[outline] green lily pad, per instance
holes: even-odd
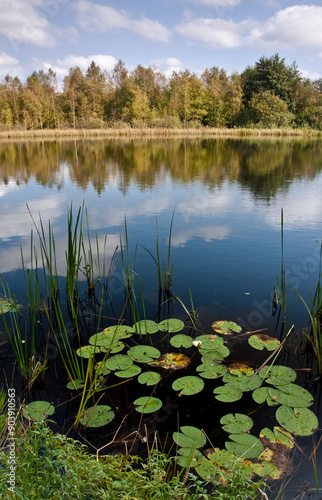
[[[174,333],[180,331],[184,328],[184,324],[181,320],[173,318],[169,318],[171,319],[166,319],[162,321],[158,324],[158,329],[161,331],[167,331],[170,333]]]
[[[0,298],[0,314],[4,314],[8,312],[19,312],[19,309],[23,306],[19,304],[15,304],[14,302],[4,298]]]
[[[237,456],[239,458],[257,458],[261,453],[264,449],[263,445],[260,440],[256,437],[250,434],[244,433],[239,434],[233,434],[229,435],[230,441],[225,442],[226,449]]]
[[[315,414],[310,410],[306,408],[295,408],[293,409],[287,406],[280,406],[277,410],[275,415],[278,422],[282,427],[293,434],[303,436],[307,436],[313,434],[318,427],[318,420]]]
[[[137,322],[133,325],[133,329],[139,334],[145,334],[143,335],[157,333],[159,330],[158,324],[155,322],[151,320],[142,320]]]
[[[178,464],[182,467],[186,468],[190,468],[192,467],[194,468],[200,464],[204,459],[204,455],[198,450],[196,450],[188,448],[179,448],[177,452],[176,460]]]
[[[200,348],[199,350],[200,354],[202,354],[201,358],[201,362],[204,364],[215,362],[220,363],[224,358],[223,354],[221,352],[217,351],[204,351],[204,353],[200,352]],[[223,348],[227,349],[223,345],[221,349]]]
[[[180,432],[174,432],[172,437],[175,443],[182,448],[195,449],[203,447],[206,443],[206,438],[202,430],[192,426],[184,426],[180,427]]]
[[[254,373],[254,369],[247,364],[246,363],[236,362],[237,363],[232,363],[228,365],[228,371],[229,373],[238,377],[242,377],[244,375],[251,377]]]
[[[110,370],[106,365],[106,362],[107,360],[103,361],[101,361],[96,364],[95,367],[96,370],[99,375],[107,375],[111,372],[111,368]]]
[[[143,363],[147,363],[151,362],[155,359],[160,357],[161,354],[159,350],[154,347],[150,346],[142,345],[138,345],[140,346],[135,346],[130,348],[127,353],[127,354],[134,362]]]
[[[173,390],[179,392],[179,395],[193,395],[201,392],[204,387],[204,382],[201,378],[194,376],[185,376],[177,379],[173,382],[172,386]]]
[[[87,427],[101,427],[109,423],[114,419],[115,415],[114,411],[112,410],[110,406],[106,405],[98,405],[86,409],[83,414],[80,420],[81,424]]]
[[[237,401],[242,398],[243,393],[241,389],[237,386],[229,383],[219,387],[215,388],[213,392],[215,394],[215,398],[220,401],[225,402],[233,402]]]
[[[124,347],[125,347],[123,343],[124,342],[116,342],[109,345],[101,345],[100,348],[101,352],[105,353],[108,352],[111,354],[115,354],[120,352],[123,351]]]
[[[138,366],[133,364],[128,368],[124,370],[117,371],[116,370],[115,375],[121,378],[131,378],[136,376],[140,373],[141,373],[142,368]]]
[[[260,433],[260,438],[265,445],[267,446],[265,442],[264,441],[265,439],[269,441],[269,443],[274,444],[276,443],[285,445],[289,448],[293,448],[294,446],[294,440],[292,436],[292,434],[285,430],[280,427],[274,426],[274,433],[271,429],[267,428],[263,428]]]
[[[313,405],[313,396],[305,389],[295,384],[289,384],[278,387],[280,388],[273,387],[269,388],[268,392],[271,398],[276,400],[279,404],[294,407],[307,407]]]
[[[223,338],[218,336],[219,335],[211,334],[205,334],[199,336],[194,339],[194,341],[199,343],[200,341],[200,348],[201,348],[208,351],[219,350],[220,350],[220,348],[224,346],[224,342]]]
[[[248,432],[252,428],[253,424],[253,420],[249,416],[238,413],[233,414],[227,414],[221,418],[220,422],[222,426],[225,431],[232,434],[237,433]]]
[[[150,371],[142,373],[141,373],[139,377],[138,378],[138,382],[143,385],[151,386],[155,385],[160,381],[161,377],[161,375],[157,372]]]
[[[234,384],[240,389],[244,392],[253,391],[262,385],[262,381],[258,374],[253,377],[249,377],[248,375],[242,373],[238,376],[230,374],[232,373],[227,373],[223,378],[224,383]]]
[[[207,379],[214,379],[219,378],[225,375],[227,371],[227,369],[224,365],[215,362],[211,363],[208,363],[199,365],[196,369],[200,376]]]
[[[178,334],[170,339],[170,343],[173,347],[180,348],[180,347],[189,348],[193,346],[193,339],[190,337],[184,334]]]
[[[269,351],[273,351],[277,349],[280,345],[280,341],[278,339],[262,334],[255,334],[251,336],[250,336],[248,340],[249,345],[258,350],[262,350],[265,348]]]
[[[79,357],[88,358],[91,356],[89,355],[95,355],[95,354],[100,352],[100,348],[97,346],[92,345],[88,345],[77,349],[76,352],[76,353]]]
[[[120,324],[118,325],[113,325],[103,330],[104,334],[110,336],[116,336],[119,338],[128,338],[132,336],[135,332],[134,328],[128,325]]]
[[[230,321],[220,320],[222,321],[216,321],[212,323],[212,327],[214,331],[223,335],[231,335],[234,333],[238,333],[242,330],[241,326],[240,326],[234,322]]]
[[[277,365],[269,367],[264,367],[259,373],[260,377],[265,380],[269,384],[278,386],[285,385],[295,381],[296,377],[296,372],[292,368],[285,366]]]
[[[268,477],[268,476],[275,480],[279,479],[283,473],[283,471],[281,471],[272,463],[265,460],[258,463],[251,463],[250,466],[251,470],[255,473],[261,477]]]
[[[125,370],[129,368],[133,363],[132,359],[129,356],[125,355],[118,354],[109,358],[105,361],[105,366],[112,371],[121,370]]]
[[[270,406],[275,406],[279,404],[275,399],[272,399],[269,393],[269,387],[260,387],[255,390],[252,394],[252,396],[255,402],[259,404],[263,404],[266,400],[266,403]]]
[[[77,390],[83,388],[85,384],[83,379],[75,379],[67,383],[66,388],[70,389],[71,390]]]
[[[172,371],[185,368],[190,364],[191,360],[188,356],[180,353],[166,353],[159,358],[153,361],[148,363],[150,367],[151,366],[166,369],[172,370]]]
[[[162,407],[162,402],[160,399],[153,397],[149,396],[145,396],[139,398],[135,400],[133,404],[136,405],[136,411],[140,412],[141,413],[152,413],[158,410]]]
[[[36,421],[40,421],[53,414],[55,410],[55,407],[47,401],[35,401],[28,404],[23,408],[23,415],[26,419]]]

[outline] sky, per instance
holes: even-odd
[[[241,73],[248,65],[252,66],[263,56],[270,56],[278,53],[289,66],[294,61],[304,77],[313,79],[322,78],[322,0],[308,3],[297,3],[291,0],[79,0],[0,0],[0,81],[7,75],[18,76],[23,82],[33,71],[53,69],[61,83],[71,67],[79,66],[85,72],[92,60],[103,70],[111,71],[119,59],[123,60],[128,69],[132,70],[139,64],[157,69],[169,76],[172,72],[187,69],[198,74],[214,66],[225,69],[229,75],[235,71]]]

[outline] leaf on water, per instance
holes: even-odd
[[[242,398],[243,393],[241,389],[237,386],[233,384],[228,383],[223,386],[218,387],[214,389],[213,393],[215,394],[215,398],[220,401],[225,402],[232,402],[237,401]]]
[[[280,341],[277,339],[273,337],[263,334],[255,334],[251,336],[250,336],[248,340],[249,345],[258,350],[262,350],[265,348],[269,351],[273,351],[277,349],[280,345]]]
[[[138,367],[140,366],[132,364],[129,368],[115,372],[115,375],[121,378],[131,378],[137,376],[141,371],[141,367]]]
[[[313,434],[318,427],[318,420],[315,414],[310,410],[306,408],[291,408],[287,406],[280,406],[277,410],[275,415],[278,422],[282,427],[293,434],[303,436],[307,436]]]
[[[151,386],[155,385],[160,381],[161,377],[159,373],[157,372],[149,371],[147,372],[141,373],[138,378],[138,382],[143,385]]]
[[[215,362],[209,363],[211,362],[208,363],[199,365],[196,369],[200,376],[207,379],[214,379],[219,378],[225,375],[227,371],[227,368],[223,365]]]
[[[115,415],[114,411],[112,410],[110,406],[106,405],[97,405],[92,407],[88,408],[84,411],[80,420],[81,424],[88,427],[100,427],[105,425],[109,423],[114,419]]]
[[[128,350],[127,354],[134,362],[143,363],[149,363],[153,361],[154,359],[159,358],[161,354],[159,350],[151,346],[141,345],[140,346],[136,346],[132,347]]]
[[[288,384],[292,382],[296,379],[296,372],[292,368],[285,366],[277,365],[269,367],[264,367],[259,373],[260,377],[265,380],[268,384],[279,386]]]
[[[113,325],[103,330],[104,335],[112,336],[110,337],[116,336],[119,338],[126,338],[131,337],[134,332],[135,334],[135,332],[134,328],[128,325],[120,324],[118,325]]]
[[[232,373],[228,373],[223,377],[223,381],[226,383],[234,384],[240,389],[244,392],[253,391],[261,386],[262,382],[261,377],[260,379],[259,375],[255,375],[254,377],[250,377],[246,374],[240,374],[239,376],[231,374]]]
[[[143,320],[136,322],[133,326],[133,330],[137,332],[135,333],[147,335],[145,334],[153,334],[158,332],[159,331],[159,327],[157,323],[151,320]]]
[[[201,362],[204,364],[216,362],[219,363],[224,359],[224,356],[220,353],[217,351],[206,351],[201,357]],[[199,351],[200,353],[200,348]]]
[[[303,388],[298,385],[291,383],[292,384],[283,385],[278,388],[275,387],[269,388],[268,392],[271,398],[276,400],[280,404],[293,407],[307,407],[313,405],[313,397],[307,390]]]
[[[194,449],[203,447],[206,443],[206,438],[202,430],[192,426],[184,426],[180,427],[180,432],[173,432],[173,438],[174,442],[179,446],[183,448],[192,448]]]
[[[173,318],[169,318],[171,319],[166,319],[162,321],[158,324],[158,327],[160,331],[167,331],[170,333],[174,333],[180,331],[184,328],[184,324],[181,320]]]
[[[101,361],[96,364],[95,367],[96,370],[99,375],[107,375],[112,371],[106,365],[106,359],[105,361]]]
[[[204,387],[204,382],[201,378],[194,376],[185,376],[177,379],[173,382],[172,386],[173,390],[179,392],[179,396],[184,395],[193,395],[201,392]]]
[[[193,346],[193,339],[190,337],[184,334],[178,334],[170,339],[170,343],[173,347],[180,348],[180,347],[189,348]]]
[[[294,447],[294,440],[292,436],[289,432],[285,430],[280,427],[274,426],[274,432],[268,428],[263,428],[260,433],[260,438],[265,446],[269,446],[273,444],[280,444],[290,449]]]
[[[111,357],[106,360],[105,363],[106,368],[107,368],[112,371],[121,370],[125,370],[129,368],[133,363],[132,359],[126,355],[117,354],[117,355]]]
[[[67,388],[71,390],[77,390],[83,388],[85,384],[83,379],[75,379],[67,383],[66,388]]]
[[[79,357],[88,358],[91,356],[89,355],[95,355],[95,353],[99,353],[100,352],[100,348],[97,346],[92,345],[88,345],[77,349],[76,352],[76,353]]]
[[[0,314],[4,314],[8,312],[19,312],[19,309],[23,306],[19,304],[15,304],[14,302],[4,298],[0,298]]]
[[[190,364],[191,360],[188,356],[180,353],[166,353],[161,356],[157,359],[148,363],[149,366],[166,369],[171,370],[176,370],[186,368]]]
[[[177,462],[181,467],[188,468],[193,467],[193,468],[201,464],[204,459],[204,457],[202,453],[198,450],[192,450],[189,448],[179,448],[177,452],[179,454],[175,457]]]
[[[240,377],[243,375],[248,375],[246,376],[251,377],[254,373],[254,369],[245,363],[237,362],[239,363],[232,363],[228,365],[228,372],[233,375]]]
[[[255,390],[252,394],[252,396],[255,402],[259,404],[263,404],[266,400],[266,403],[270,406],[275,406],[279,404],[275,399],[272,399],[269,393],[269,387],[260,387]]]
[[[265,460],[258,463],[254,463],[250,464],[250,467],[254,473],[255,473],[261,477],[266,477],[270,476],[272,479],[276,480],[280,478],[284,471],[280,471],[275,465],[268,461]]]
[[[212,323],[212,328],[214,331],[223,335],[231,335],[235,333],[239,333],[242,329],[239,325],[234,322],[230,321],[220,320],[222,321],[216,321]]]
[[[225,442],[226,449],[238,457],[247,458],[257,458],[262,452],[264,448],[260,440],[256,437],[250,434],[244,433],[239,434],[232,434],[228,437],[232,440]]]
[[[107,346],[109,345],[101,345],[100,348],[101,352],[105,353],[108,352],[111,354],[115,354],[121,352],[124,348],[125,347],[123,343],[121,342],[117,342]]]
[[[39,421],[43,420],[48,416],[52,415],[54,413],[55,409],[53,405],[46,401],[35,401],[28,404],[23,408],[23,415],[26,419],[35,421]]]
[[[136,406],[135,410],[141,413],[152,413],[158,410],[162,407],[162,402],[160,399],[153,397],[149,396],[145,396],[139,398],[135,400],[133,404]]]
[[[248,416],[243,414],[238,413],[232,414],[233,413],[225,415],[221,418],[220,422],[222,426],[225,431],[232,434],[235,433],[239,433],[248,432],[252,428],[253,424],[253,420]]]

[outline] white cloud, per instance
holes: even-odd
[[[318,72],[313,72],[305,70],[301,70],[300,68],[299,72],[300,71],[302,77],[308,79],[313,80],[317,80],[321,78],[321,74],[317,73]]]
[[[206,5],[214,7],[218,7],[229,8],[234,7],[241,3],[241,0],[189,0],[189,1],[194,3]]]
[[[142,16],[141,20],[134,20],[125,11],[118,11],[114,8],[103,5],[99,5],[85,0],[80,0],[74,5],[78,13],[78,22],[82,29],[90,31],[98,30],[102,32],[113,30],[126,29],[147,38],[165,42],[169,41],[170,37],[170,31],[160,23]]]
[[[61,60],[58,59],[54,64],[47,62],[43,62],[37,61],[38,66],[42,66],[46,72],[50,68],[55,72],[59,81],[62,81],[65,76],[67,76],[70,68],[78,66],[82,71],[86,71],[90,65],[93,60],[99,67],[103,71],[111,71],[114,67],[116,65],[117,61],[113,56],[101,54],[96,54],[94,55],[90,55],[86,57],[82,56],[68,55],[65,59]]]
[[[170,57],[171,58],[158,59],[152,60],[151,63],[157,70],[162,72],[167,76],[171,76],[174,71],[178,72],[183,69],[183,65],[181,61],[176,58]]]
[[[211,44],[211,45],[226,48],[232,48],[237,47],[242,44],[242,38],[240,34],[242,27],[242,23],[236,23],[231,20],[215,19],[196,18],[188,20],[176,26],[176,30],[181,35],[196,40]]]
[[[16,74],[20,69],[18,65],[19,65],[19,61],[18,60],[3,52],[0,52],[0,78],[6,76],[9,72],[11,76],[16,75]]]

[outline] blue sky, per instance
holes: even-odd
[[[299,3],[287,0],[106,0],[0,0],[0,80],[8,73],[13,76],[17,75],[23,80],[35,70],[53,68],[61,82],[70,67],[78,65],[85,71],[93,59],[103,70],[111,70],[120,58],[130,70],[140,64],[162,70],[168,75],[174,70],[186,69],[198,73],[213,66],[224,67],[230,75],[234,71],[242,72],[248,65],[253,65],[263,55],[269,56],[277,52],[290,64],[295,61],[304,76],[314,79],[322,77],[322,2]]]

